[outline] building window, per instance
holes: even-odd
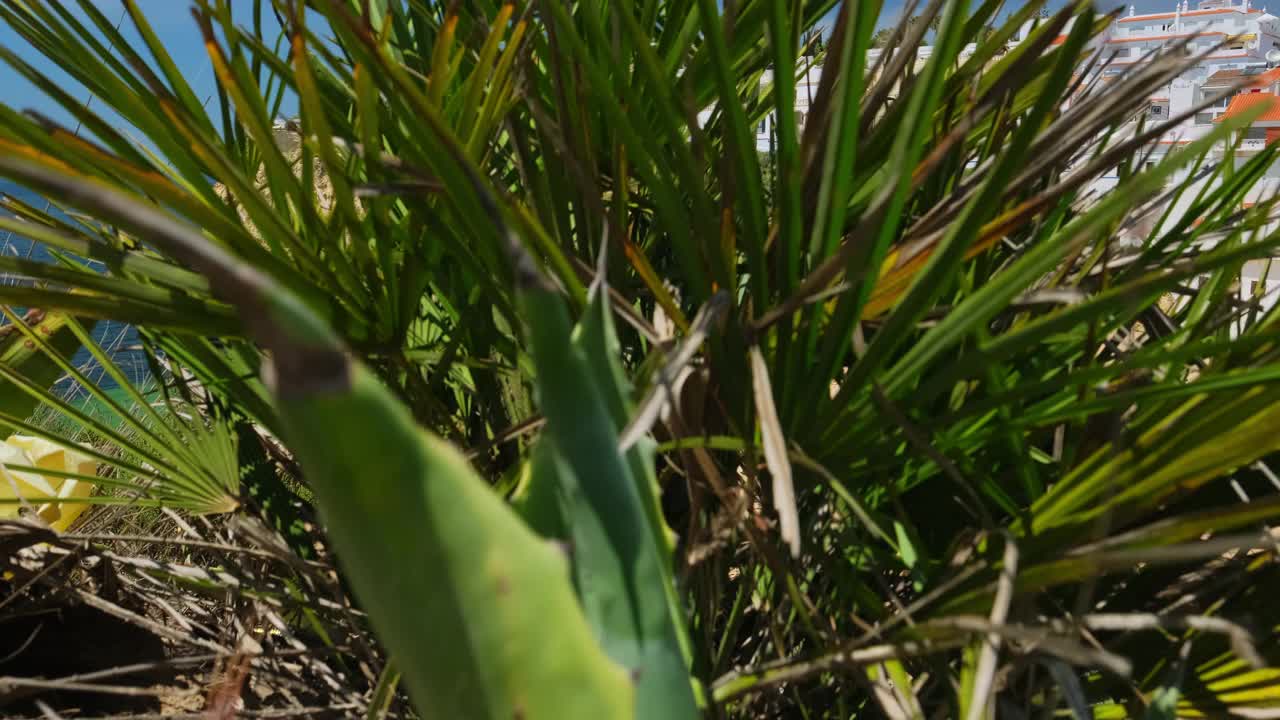
[[[1160,118],[1164,116],[1164,108],[1162,105],[1154,104],[1150,106],[1149,115],[1154,118]]]
[[[1212,124],[1213,114],[1208,112],[1202,112],[1195,115],[1195,124],[1200,125],[1208,125]]]
[[[1249,140],[1261,140],[1265,141],[1267,138],[1265,128],[1257,127],[1250,127],[1244,131],[1244,139]]]

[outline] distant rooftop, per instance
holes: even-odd
[[[1262,13],[1263,10],[1252,7],[1251,0],[1202,0],[1198,5],[1197,9],[1191,10],[1189,4],[1186,0],[1182,0],[1177,6],[1174,12],[1166,12],[1146,14],[1137,14],[1134,7],[1130,6],[1129,16],[1119,19],[1120,23],[1133,22],[1141,22],[1179,17],[1193,17],[1229,13]]]
[[[1203,84],[1204,88],[1226,87],[1240,83],[1250,78],[1255,78],[1244,87],[1254,88],[1268,86],[1280,80],[1280,68],[1267,68],[1259,66],[1219,70],[1210,75]]]
[[[1257,92],[1240,94],[1233,97],[1225,112],[1214,121],[1220,121],[1224,118],[1242,114],[1258,108],[1264,108],[1261,115],[1256,118],[1254,122],[1280,122],[1280,97],[1268,92]]]

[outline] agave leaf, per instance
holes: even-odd
[[[343,369],[347,385],[282,397],[280,405],[287,436],[312,484],[342,562],[383,641],[401,664],[404,680],[420,712],[432,718],[629,718],[633,693],[628,678],[600,650],[579,610],[561,551],[533,534],[467,465],[459,452],[418,429],[409,415],[368,371],[357,366]],[[335,434],[331,417],[346,417],[354,424]],[[390,547],[413,548],[413,553],[387,554]]]
[[[567,478],[571,470],[564,465],[564,459],[549,442],[539,442],[534,445],[530,459],[520,468],[521,475],[512,497],[512,506],[529,527],[542,538],[568,543],[570,537],[569,524],[565,512],[572,509],[567,498],[563,497],[562,493],[568,482]]]
[[[18,159],[0,158],[1,168],[148,237],[207,276],[217,293],[232,298],[251,320],[254,334],[271,352],[276,386],[274,395],[286,437],[316,493],[322,513],[358,597],[369,610],[374,627],[402,669],[403,679],[421,714],[441,718],[620,719],[632,717],[634,692],[629,678],[602,652],[579,608],[561,551],[536,536],[469,466],[460,452],[419,428],[407,410],[365,366],[352,361],[330,327],[298,298],[205,240],[197,230],[122,194]],[[412,548],[410,555],[388,553],[387,548]],[[335,433],[334,418],[345,423]]]
[[[598,290],[577,333],[571,332],[566,309],[557,294],[535,287],[522,292],[531,334],[540,406],[547,419],[545,442],[561,460],[546,466],[557,468],[556,482],[574,561],[573,565],[584,612],[610,656],[628,670],[636,684],[636,717],[641,718],[690,718],[698,716],[681,638],[682,614],[670,584],[669,546],[658,509],[652,469],[640,461],[640,453],[652,453],[647,444],[635,445],[625,457],[618,449],[618,435],[625,417],[621,378],[613,364],[612,329],[607,326],[607,294]]]

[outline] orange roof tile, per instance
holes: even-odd
[[[1280,66],[1266,71],[1257,75],[1255,80],[1250,85],[1250,87],[1265,87],[1280,81]]]
[[[1220,121],[1223,117],[1236,116],[1259,107],[1265,108],[1262,113],[1255,121],[1262,122],[1275,122],[1280,121],[1280,98],[1271,93],[1258,92],[1239,94],[1233,97],[1225,112],[1214,121]]]

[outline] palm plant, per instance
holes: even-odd
[[[1273,202],[1241,203],[1274,161],[1274,149],[1234,163],[1236,119],[1148,164],[1148,148],[1187,117],[1150,127],[1135,120],[1151,94],[1198,60],[1177,48],[1105,83],[1090,39],[1111,19],[1073,2],[1009,45],[1041,2],[1001,15],[1000,1],[914,6],[869,63],[881,3],[678,0],[583,2],[274,1],[281,37],[264,30],[261,0],[246,17],[221,0],[192,3],[218,79],[217,103],[207,112],[134,1],[123,3],[145,47],[132,48],[95,4],[21,0],[0,6],[0,18],[148,140],[140,145],[8,50],[0,56],[82,122],[88,136],[0,105],[0,173],[82,214],[70,221],[28,208],[0,224],[60,250],[56,265],[0,258],[0,268],[31,281],[0,288],[4,302],[132,323],[217,406],[284,442],[322,514],[353,588],[421,713],[429,717],[1018,716],[1065,710],[1078,716],[1251,716],[1275,711],[1276,570],[1269,456],[1279,448],[1275,311],[1235,299],[1242,264],[1274,254]],[[834,11],[819,87],[802,133],[796,120],[796,79],[810,57],[799,40]],[[772,113],[777,148],[764,173],[753,128]],[[155,442],[156,460],[199,465],[202,455]],[[272,123],[286,95],[298,99],[297,122],[282,131]],[[1099,197],[1091,183],[1118,167],[1120,187]],[[916,49],[935,26],[933,53],[917,68]]]

